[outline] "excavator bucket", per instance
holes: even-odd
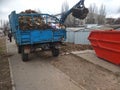
[[[76,18],[80,19],[84,19],[88,16],[87,15],[89,12],[88,8],[84,8],[86,7],[82,8],[73,8],[72,11],[72,15]]]
[[[72,14],[73,17],[80,19],[84,19],[88,16],[87,15],[89,12],[88,7],[87,9],[84,5],[84,0],[81,0],[69,10],[66,12],[64,12],[66,13],[62,15],[60,19],[60,23],[64,23],[66,19],[69,14]]]

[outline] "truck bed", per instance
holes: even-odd
[[[44,30],[40,29],[36,29],[28,30],[30,29],[25,30],[21,30],[20,28],[19,17],[22,17],[20,16],[25,17],[23,16],[27,17],[25,16],[31,17],[32,21],[33,22],[34,22],[34,18],[33,17],[39,16],[43,15],[46,16],[46,22],[47,23],[49,19],[48,17],[47,19],[48,15],[50,17],[54,17],[56,20],[57,18],[48,14],[36,14],[38,13],[32,14],[16,14],[16,12],[14,11],[9,15],[9,19],[11,30],[12,32],[14,37],[17,44],[17,45],[21,45],[34,44],[48,43],[51,42],[61,42],[66,39],[66,30],[61,28],[59,29],[49,28],[51,29],[42,29]],[[23,21],[26,22],[26,20]],[[25,23],[24,25],[26,25]]]
[[[15,36],[14,35],[17,44],[19,45],[34,44],[44,43],[55,42],[60,42],[67,37],[65,37],[66,35],[66,31],[61,29],[57,30],[49,29],[47,30],[27,30],[25,31],[19,30],[14,34]]]

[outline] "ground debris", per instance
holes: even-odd
[[[61,47],[60,51],[62,52],[60,53],[71,53],[73,51],[79,51],[88,49],[92,50],[92,46],[90,45],[86,45],[78,44],[68,43],[64,43]]]

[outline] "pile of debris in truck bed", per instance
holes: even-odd
[[[25,14],[35,14],[33,13],[39,14],[37,11],[29,9],[29,10],[22,11],[20,14],[24,14],[20,16],[19,17],[19,26],[21,30],[26,30],[39,29],[44,29],[42,30],[49,28],[51,27],[49,25],[45,23],[44,18],[40,16],[35,16],[33,17],[29,15],[24,15]]]
[[[21,14],[27,14],[38,13],[38,12],[34,10],[29,9],[21,12],[19,13]]]

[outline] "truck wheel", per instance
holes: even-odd
[[[21,46],[18,46],[18,53],[20,54],[22,50]]]
[[[56,57],[59,55],[59,49],[54,49],[56,48],[52,49],[52,54],[55,58]]]
[[[22,53],[22,59],[24,62],[28,61],[28,54]]]
[[[22,53],[21,51],[22,61],[26,62],[27,60],[28,62],[28,54],[24,52],[24,47],[22,47]]]

